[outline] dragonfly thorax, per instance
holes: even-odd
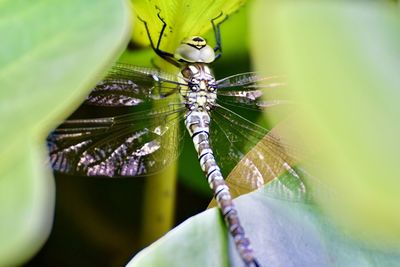
[[[187,85],[186,89],[181,91],[182,94],[186,101],[186,105],[189,110],[203,111],[207,111],[212,109],[215,105],[216,101],[216,84],[214,76],[211,71],[207,64],[196,63],[194,64],[189,64],[184,67],[181,72],[183,79]]]
[[[215,57],[214,49],[208,45],[205,39],[199,36],[193,36],[183,40],[180,45],[176,50],[174,54],[175,59],[182,62],[193,63],[210,63],[214,61]]]

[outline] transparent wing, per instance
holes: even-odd
[[[212,111],[211,137],[215,156],[226,178],[231,171],[235,175],[229,175],[227,182],[231,189],[232,194],[236,196],[247,193],[260,187],[264,184],[280,176],[282,173],[287,172],[299,182],[296,186],[302,190],[304,189],[304,185],[295,171],[291,168],[299,159],[299,151],[285,143],[277,137],[267,130],[253,123],[241,116],[223,107],[219,107]]]
[[[127,64],[116,63],[110,70],[106,77],[100,82],[95,87],[87,98],[85,103],[101,106],[135,106],[144,102],[157,101],[177,92],[180,84],[176,80],[176,76],[155,69],[135,66]]]
[[[290,101],[283,99],[279,100],[274,94],[277,89],[281,90],[287,86],[283,76],[277,76],[263,77],[254,72],[247,72],[249,73],[244,73],[233,75],[217,81],[217,103],[228,108],[237,107],[241,107],[246,109],[261,110],[273,106],[281,104],[290,103]],[[273,95],[273,97],[269,99],[267,95]]]
[[[178,145],[183,136],[180,132],[179,122],[183,117],[182,112],[185,108],[181,105],[170,105],[165,107],[146,111],[136,112],[118,116],[105,118],[74,120],[68,120],[48,136],[47,140],[50,157],[50,162],[54,170],[65,173],[89,176],[106,176],[110,177],[147,175],[155,173],[168,165],[177,158],[180,152]]]

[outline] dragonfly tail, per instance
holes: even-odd
[[[254,256],[254,252],[250,244],[250,240],[246,237],[245,232],[242,226],[236,209],[232,200],[232,196],[215,159],[209,141],[209,128],[210,118],[208,113],[204,111],[202,112],[197,111],[195,112],[189,112],[186,116],[185,123],[192,139],[196,150],[198,154],[198,158],[202,169],[207,178],[209,185],[213,192],[216,200],[224,218],[229,231],[235,243],[237,249],[246,266],[259,266]]]

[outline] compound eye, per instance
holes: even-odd
[[[185,79],[190,80],[190,78],[193,74],[191,70],[189,68],[185,68],[185,69],[181,71],[182,74],[184,78],[187,78]]]

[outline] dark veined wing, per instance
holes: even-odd
[[[50,157],[50,162],[54,170],[65,173],[87,176],[108,176],[108,177],[149,175],[159,171],[176,159],[180,152],[179,147],[180,141],[183,136],[180,132],[179,122],[183,117],[182,112],[185,106],[172,104],[162,107],[113,117],[77,120],[67,120],[62,125],[49,135],[47,140]]]
[[[171,74],[165,73],[153,68],[149,68],[117,63],[110,70],[105,78],[100,82],[95,87],[87,98],[85,102],[92,105],[105,106],[135,106],[144,102],[157,101],[178,92],[180,84],[176,80],[176,76]]]
[[[215,156],[226,178],[231,171],[235,175],[229,175],[226,181],[229,186],[234,197],[251,191],[259,188],[266,183],[280,176],[282,173],[287,172],[298,182],[294,188],[301,191],[305,190],[305,186],[296,172],[292,167],[299,159],[300,153],[295,148],[290,146],[267,130],[237,114],[223,107],[218,107],[212,111],[211,136],[211,141]],[[297,194],[303,192],[293,192]]]
[[[255,72],[248,72],[227,77],[217,81],[217,103],[228,108],[236,107],[241,107],[246,109],[261,110],[272,106],[289,103],[291,102],[286,99],[278,100],[275,95],[269,99],[268,94],[272,95],[275,91],[280,90],[287,86],[283,76],[277,76],[263,77]]]

